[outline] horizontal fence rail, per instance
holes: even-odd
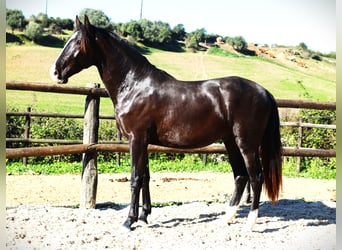
[[[62,118],[66,118],[83,119],[84,117],[84,113],[83,115],[79,114],[71,114],[55,113],[51,113],[33,112],[16,112],[10,111],[12,112],[6,112],[6,115],[11,116],[22,116],[41,117]],[[115,120],[114,114],[113,116],[107,115],[100,115],[100,117],[98,118],[102,119]]]
[[[76,154],[84,153],[93,151],[102,152],[129,152],[129,145],[126,143],[118,143],[114,144],[81,144],[73,145],[57,146],[37,147],[33,147],[13,149],[6,149],[6,158],[17,158],[33,156],[48,156],[53,155]],[[226,153],[226,149],[224,145],[220,144],[212,144],[206,147],[187,149],[183,149],[166,147],[155,145],[148,145],[148,152],[174,153]],[[284,147],[283,152],[283,156],[309,156],[332,157],[336,157],[336,151],[331,149],[330,150],[324,149],[318,149],[296,148]]]
[[[6,82],[6,89],[13,90],[24,90],[28,91],[47,92],[55,93],[68,94],[86,95],[90,95],[102,97],[109,97],[108,92],[103,88],[93,88],[83,87],[69,86],[58,84],[37,83],[27,82]]]
[[[109,97],[108,92],[103,88],[96,88],[78,87],[62,85],[41,83],[23,82],[6,82],[6,89],[15,90],[19,90],[36,91],[43,92],[64,93],[68,94],[89,95],[104,97]],[[332,110],[336,110],[336,102],[319,102],[304,100],[296,100],[280,99],[276,100],[278,107],[283,108],[294,108],[317,109]]]

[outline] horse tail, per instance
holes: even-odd
[[[280,124],[278,110],[276,102],[273,96],[267,91],[268,98],[271,103],[271,110],[266,129],[263,139],[261,147],[261,154],[264,176],[264,182],[267,194],[272,204],[276,203],[278,199],[280,191],[282,188],[282,146],[280,134]]]

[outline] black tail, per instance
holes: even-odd
[[[280,124],[278,110],[276,102],[273,96],[269,92],[268,94],[271,104],[271,111],[266,129],[261,147],[262,162],[265,180],[265,185],[267,194],[270,200],[274,204],[278,200],[279,194],[282,187],[282,146],[280,134]]]

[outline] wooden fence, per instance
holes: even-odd
[[[100,116],[99,111],[100,97],[108,97],[106,90],[100,87],[99,84],[88,84],[87,87],[77,87],[61,85],[56,85],[40,83],[6,82],[6,89],[13,90],[20,90],[71,94],[86,95],[85,115],[48,114],[36,113],[27,110],[27,112],[8,112],[7,115],[22,115],[27,117],[36,116],[61,117],[70,118],[84,118],[83,142],[77,141],[53,140],[54,143],[58,142],[63,144],[72,143],[72,145],[68,145],[41,147],[6,148],[6,158],[18,158],[36,156],[75,154],[83,153],[82,168],[83,166],[82,176],[81,199],[80,207],[92,208],[95,207],[96,201],[97,177],[97,152],[129,152],[129,147],[127,143],[118,142],[106,144],[98,144],[98,135],[99,119],[115,119],[114,117],[106,116]],[[336,102],[318,102],[299,100],[282,100],[276,100],[279,108],[296,108],[307,109],[330,110],[336,110]],[[296,156],[301,157],[305,156],[326,157],[336,157],[336,149],[318,149],[302,148],[300,143],[298,147],[284,147],[283,156]],[[188,153],[227,153],[223,144],[213,144],[208,146],[194,149],[179,149],[150,145],[148,148],[149,152],[165,152]],[[295,126],[299,128],[299,132],[303,127],[315,127],[331,129],[336,129],[336,125],[327,125],[306,123],[298,122],[282,122],[281,126]],[[51,140],[39,139],[29,139],[30,119],[27,119],[25,133],[26,138],[22,139],[16,138],[7,138],[6,141],[20,141],[28,144],[32,142],[43,143],[51,142]]]

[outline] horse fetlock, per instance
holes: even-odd
[[[251,210],[248,215],[247,221],[243,228],[243,231],[247,232],[251,232],[252,231],[254,226],[256,223],[258,216],[258,209],[254,209],[256,210]]]
[[[224,219],[225,223],[229,224],[233,221],[236,216],[237,210],[238,210],[238,206],[228,206],[226,213],[224,217]]]

